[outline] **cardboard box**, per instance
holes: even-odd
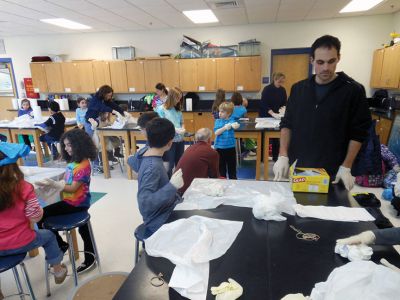
[[[319,168],[300,168],[296,167],[296,161],[290,168],[289,175],[293,192],[323,193],[328,193],[329,188],[330,178],[328,174],[325,169]]]

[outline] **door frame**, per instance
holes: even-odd
[[[303,54],[310,54],[311,50],[310,46],[306,48],[293,48],[275,49],[271,49],[270,69],[270,82],[272,82],[271,77],[272,77],[273,63],[273,56],[276,55],[284,55]],[[312,74],[312,65],[313,64],[309,63],[309,70],[308,75],[311,76]]]
[[[11,58],[0,58],[0,63],[9,63],[11,68],[12,75],[13,81],[13,86],[16,98],[19,98],[18,91],[17,83],[16,80],[15,73],[13,65],[12,60]]]

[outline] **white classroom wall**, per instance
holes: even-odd
[[[268,76],[270,67],[270,49],[309,47],[316,38],[324,34],[330,34],[339,37],[342,42],[342,58],[337,70],[342,70],[366,86],[368,93],[373,50],[390,41],[389,34],[395,28],[400,32],[400,13],[394,14],[298,22],[271,23],[235,26],[191,28],[187,29],[179,29],[111,32],[97,33],[83,33],[60,35],[18,36],[4,38],[7,54],[2,57],[12,57],[15,72],[18,84],[25,77],[30,77],[29,63],[32,56],[55,54],[67,54],[70,59],[111,59],[111,47],[131,45],[136,48],[136,56],[156,56],[160,53],[178,53],[183,34],[190,36],[200,41],[210,40],[213,44],[228,45],[253,38],[262,42],[263,76]],[[20,92],[21,85],[17,84]]]

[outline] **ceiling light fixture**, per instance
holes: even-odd
[[[211,10],[192,10],[188,11],[183,11],[183,14],[189,18],[192,22],[197,24],[210,23],[214,23],[218,22],[218,20],[215,15]]]
[[[62,27],[74,30],[91,29],[92,27],[79,23],[67,19],[61,18],[56,18],[52,19],[42,19],[39,21],[46,23],[61,27]]]
[[[382,2],[384,0],[353,0],[347,4],[340,12],[341,13],[358,12],[362,11],[366,11],[374,7],[378,4]]]

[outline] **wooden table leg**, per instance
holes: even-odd
[[[39,167],[43,167],[43,155],[41,147],[40,139],[40,135],[38,130],[35,130],[33,134],[33,138],[36,152],[37,162]]]
[[[256,180],[260,180],[261,166],[261,148],[262,138],[262,134],[260,131],[257,135],[257,145],[256,156]]]
[[[78,260],[79,258],[79,249],[77,239],[76,230],[75,228],[71,230],[71,236],[73,244],[75,260]]]
[[[131,180],[133,179],[132,175],[132,171],[127,161],[131,151],[130,146],[131,142],[130,141],[129,132],[127,131],[123,133],[122,137],[124,141],[124,159],[126,164],[126,168],[128,179]]]
[[[99,136],[101,147],[102,150],[101,150],[103,166],[104,178],[108,179],[109,177],[110,179],[110,173],[109,162],[107,154],[106,143],[106,137],[100,132]]]

